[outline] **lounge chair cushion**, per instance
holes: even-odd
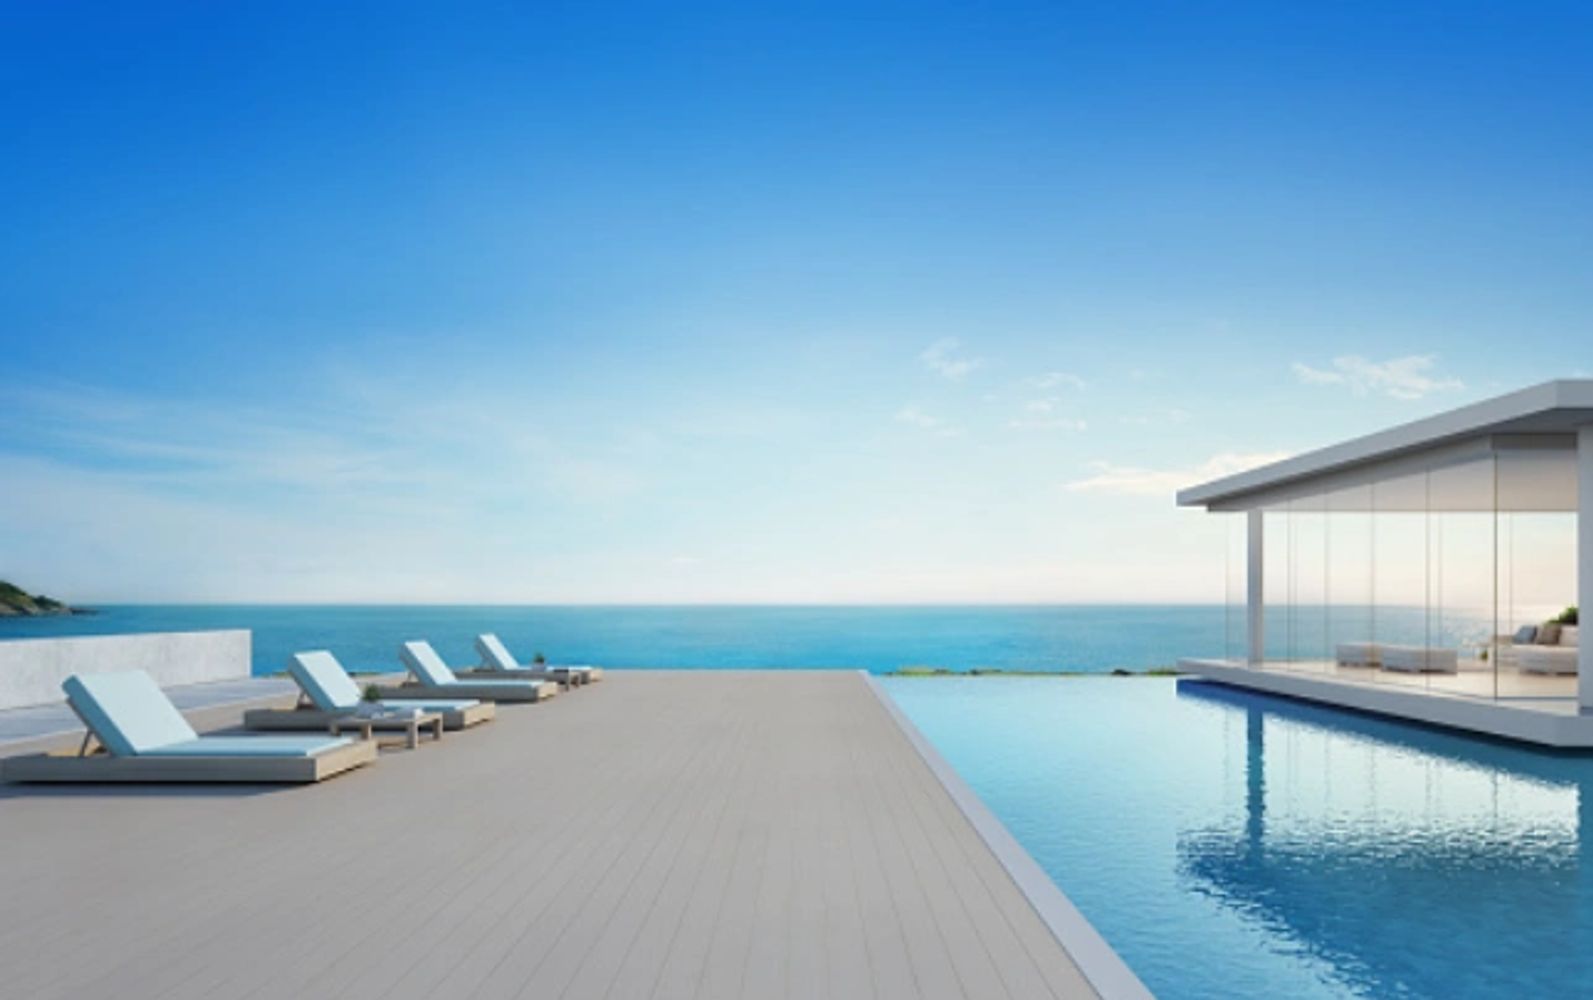
[[[447,712],[464,710],[480,704],[479,700],[471,699],[383,699],[380,703],[383,707],[399,710],[417,709],[424,712]]]
[[[61,684],[68,701],[107,750],[114,756],[132,756],[195,740],[197,734],[150,676],[141,670],[113,673],[71,676]]]
[[[504,671],[521,669],[520,665],[509,652],[506,647],[495,634],[483,634],[478,636],[475,644],[478,653],[482,658],[483,666]]]
[[[1538,628],[1535,644],[1549,646],[1557,645],[1560,639],[1561,627],[1558,623],[1550,622],[1543,625]]]
[[[441,686],[457,683],[458,679],[451,669],[445,664],[428,642],[422,640],[405,642],[400,646],[400,659],[422,685],[430,687]]]
[[[1524,645],[1533,644],[1536,639],[1538,630],[1536,625],[1524,625],[1517,630],[1513,637],[1513,643],[1519,645]]]
[[[470,688],[491,688],[516,689],[541,688],[544,683],[552,683],[551,681],[545,682],[541,680],[525,679],[512,679],[496,678],[476,679],[472,678],[466,681],[453,681],[452,684],[464,685]],[[446,688],[449,684],[439,685],[439,687]]]
[[[309,736],[208,736],[158,747],[143,752],[143,756],[214,757],[309,757],[347,745],[352,741],[347,737]]]
[[[288,668],[290,674],[318,708],[327,711],[346,710],[356,708],[361,700],[361,691],[356,683],[328,650],[296,653],[290,660]]]

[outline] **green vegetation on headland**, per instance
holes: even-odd
[[[0,581],[0,617],[41,616],[78,614],[83,611],[68,606],[63,603],[43,595],[31,595],[17,586],[5,581]]]
[[[1076,677],[1123,676],[1146,677],[1163,677],[1180,676],[1181,672],[1172,668],[1153,668],[1139,671],[1117,668],[1107,671],[1053,670],[1016,670],[993,668],[973,668],[966,670],[954,670],[946,668],[926,666],[904,666],[889,672],[886,676],[913,677],[987,676],[1028,677],[1047,676]]]

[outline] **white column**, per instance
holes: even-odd
[[[1248,661],[1252,664],[1261,664],[1264,659],[1264,560],[1263,511],[1252,510],[1247,513],[1247,609]]]
[[[1593,425],[1579,427],[1577,452],[1578,474],[1577,560],[1577,596],[1579,612],[1587,610],[1593,601]],[[1593,642],[1583,641],[1578,646],[1578,702],[1580,713],[1593,713]]]

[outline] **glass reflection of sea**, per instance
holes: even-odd
[[[1582,831],[1593,831],[1588,760],[1511,746],[1185,681],[1179,697],[1210,706],[1226,715],[1232,753],[1191,766],[1221,768],[1227,787],[1243,794],[1217,821],[1190,824],[1177,839],[1180,874],[1190,890],[1207,894],[1328,966],[1349,992],[1371,996],[1511,997],[1580,995],[1593,989],[1593,892]]]

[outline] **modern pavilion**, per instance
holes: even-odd
[[[1593,473],[1593,380],[1564,380],[1536,386],[1183,490],[1177,503],[1229,515],[1227,651],[1221,659],[1182,660],[1181,669],[1220,683],[1547,745],[1593,747],[1593,652],[1579,643],[1576,611],[1593,591],[1593,527]]]

